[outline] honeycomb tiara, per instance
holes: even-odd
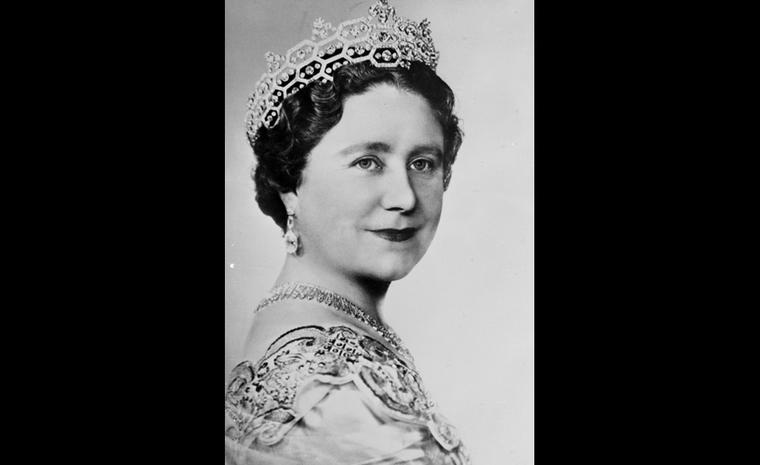
[[[303,41],[287,51],[284,56],[266,52],[267,72],[262,75],[249,98],[246,120],[247,135],[252,144],[256,141],[258,130],[263,126],[272,129],[278,122],[283,101],[314,81],[331,82],[333,73],[341,66],[367,61],[376,67],[384,68],[399,67],[408,68],[413,61],[421,62],[435,71],[439,56],[434,46],[428,20],[424,19],[418,23],[398,16],[388,0],[379,0],[369,8],[368,16],[348,20],[335,27],[318,17],[313,24],[312,39]]]

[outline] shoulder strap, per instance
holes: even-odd
[[[266,352],[262,358],[267,358],[279,350],[284,346],[299,339],[312,339],[317,338],[324,333],[325,328],[315,325],[310,325],[306,326],[301,326],[286,332],[281,335],[268,347]]]

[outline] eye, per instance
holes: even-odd
[[[381,165],[377,159],[373,157],[364,157],[355,161],[352,166],[356,166],[363,170],[372,171],[376,171],[381,169]]]
[[[431,172],[434,168],[434,163],[430,160],[424,158],[420,158],[413,161],[410,166],[413,170],[423,172]]]

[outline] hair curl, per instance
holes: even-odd
[[[442,129],[444,140],[444,189],[448,186],[452,167],[462,142],[462,134],[458,119],[453,113],[455,99],[451,88],[427,66],[418,62],[412,62],[410,68],[378,68],[366,62],[343,66],[336,71],[331,82],[324,83],[317,81],[311,83],[283,102],[278,123],[270,129],[263,126],[258,130],[256,140],[248,138],[258,162],[252,176],[256,186],[256,200],[263,213],[271,217],[284,231],[287,215],[279,193],[295,192],[301,183],[302,175],[309,154],[325,134],[341,120],[345,100],[350,96],[364,93],[374,86],[386,83],[417,94],[426,99]]]

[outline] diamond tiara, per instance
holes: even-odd
[[[312,39],[303,41],[287,51],[284,56],[266,52],[268,71],[261,76],[248,100],[248,113],[246,117],[247,134],[251,142],[255,141],[257,132],[262,125],[271,128],[277,124],[284,99],[293,95],[313,81],[331,82],[333,72],[343,65],[368,61],[377,67],[409,67],[412,61],[422,62],[435,71],[439,56],[434,46],[428,20],[424,19],[418,23],[396,15],[395,10],[387,0],[379,0],[369,8],[368,16],[345,21],[334,27],[319,17],[313,24]]]

